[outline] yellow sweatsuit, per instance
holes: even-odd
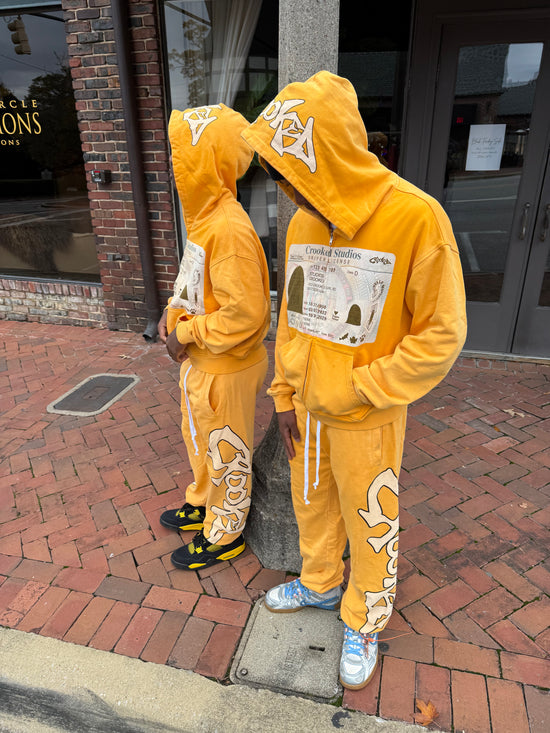
[[[236,180],[246,172],[253,154],[240,135],[249,123],[238,113],[221,104],[172,112],[168,126],[175,183],[181,200],[187,234],[187,240],[174,290],[167,309],[167,326],[169,333],[175,327],[178,341],[186,346],[187,359],[181,364],[180,383],[182,395],[182,430],[195,480],[187,489],[186,501],[196,506],[206,506],[204,534],[211,544],[228,545],[242,532],[250,506],[251,478],[255,401],[267,371],[267,354],[263,341],[269,325],[270,305],[268,270],[262,246],[247,215],[236,198]]]
[[[366,633],[383,629],[390,616],[396,588],[398,529],[398,482],[405,431],[407,405],[423,396],[445,376],[463,345],[466,331],[464,287],[459,257],[450,222],[438,202],[385,167],[368,150],[367,136],[351,83],[324,70],[305,82],[288,85],[242,135],[256,152],[285,178],[278,183],[296,203],[308,202],[314,213],[304,204],[292,218],[287,234],[285,290],[277,332],[275,376],[270,389],[278,413],[295,409],[301,440],[293,442],[297,455],[291,462],[292,489],[303,560],[301,581],[314,591],[323,592],[343,582],[342,553],[349,538],[352,573],[342,603],[342,618],[351,628]]]

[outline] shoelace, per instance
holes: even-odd
[[[368,643],[376,642],[378,638],[378,633],[370,634],[362,634],[353,630],[349,627],[345,625],[344,634],[344,644],[347,653],[355,654],[358,656],[362,656],[368,647]]]
[[[210,544],[202,532],[198,532],[193,539],[191,543],[193,546],[193,551],[197,553],[197,550],[202,551]]]
[[[299,599],[303,598],[306,593],[308,589],[302,584],[299,578],[298,578],[284,586],[283,594],[285,599],[293,598],[297,596]]]
[[[181,508],[177,513],[177,516],[184,518],[185,518],[191,513],[193,513],[189,511],[189,509],[193,509],[190,504],[186,503]]]

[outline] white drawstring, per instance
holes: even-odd
[[[316,490],[319,484],[319,478],[320,456],[320,437],[321,423],[317,420],[316,439],[316,479],[313,485],[314,490]]]
[[[304,454],[304,501],[306,505],[311,504],[307,498],[309,486],[309,451],[310,429],[310,416],[307,412],[306,428],[306,432]]]
[[[191,411],[190,404],[187,391],[187,378],[192,366],[189,367],[185,375],[183,383],[185,399],[188,413],[188,417],[191,436],[192,440],[195,450],[195,455],[199,455],[198,447],[195,438],[197,434],[194,424]]]
[[[304,501],[307,506],[311,503],[308,499],[309,481],[309,455],[310,433],[310,414],[307,413],[305,442],[304,453]],[[320,421],[317,421],[316,436],[316,472],[315,481],[313,485],[314,490],[316,490],[319,484],[320,451],[320,435],[321,425]]]

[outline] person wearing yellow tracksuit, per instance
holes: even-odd
[[[181,364],[180,377],[182,420],[182,433],[195,480],[187,487],[184,505],[178,509],[164,511],[160,519],[162,525],[178,530],[198,530],[193,540],[175,551],[170,559],[176,567],[187,570],[203,568],[238,555],[246,548],[242,534],[251,501],[251,470],[254,430],[255,400],[267,372],[267,354],[263,341],[269,327],[270,305],[268,270],[262,246],[247,215],[236,198],[236,182],[248,169],[253,153],[240,135],[249,123],[240,114],[222,104],[171,112],[169,127],[173,172],[184,215],[187,239],[173,295],[159,323],[159,334],[172,358]]]
[[[398,531],[398,483],[405,432],[407,405],[423,396],[445,376],[464,344],[466,329],[464,286],[459,256],[449,220],[435,200],[385,167],[368,149],[367,136],[351,82],[323,70],[305,82],[288,84],[243,134],[270,175],[299,207],[287,231],[285,289],[277,330],[275,375],[270,388],[290,464],[293,502],[299,527],[302,577],[269,590],[264,601],[268,609],[277,612],[296,611],[305,606],[340,608],[345,632],[339,673],[345,688],[361,688],[370,680],[377,664],[378,634],[389,621],[396,590]],[[344,568],[342,557],[348,539],[350,550],[350,578],[344,594],[341,589]]]

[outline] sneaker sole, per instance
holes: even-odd
[[[378,658],[376,663],[371,673],[367,679],[363,682],[357,685],[354,685],[344,682],[340,676],[339,681],[344,688],[352,690],[356,690],[364,688],[371,680],[373,676],[376,671],[378,664]]]
[[[277,613],[294,613],[302,610],[308,608],[320,608],[321,610],[334,611],[339,609],[341,605],[341,602],[338,602],[338,604],[331,608],[324,608],[320,606],[314,605],[308,605],[300,606],[296,608],[286,609],[280,609],[272,608],[264,599],[264,605],[270,612]]]
[[[214,558],[210,558],[203,562],[196,562],[188,564],[182,563],[172,558],[171,561],[176,568],[186,570],[196,570],[209,567],[219,562],[226,561],[238,556],[244,551],[246,545],[243,541],[242,545],[218,556]]]

